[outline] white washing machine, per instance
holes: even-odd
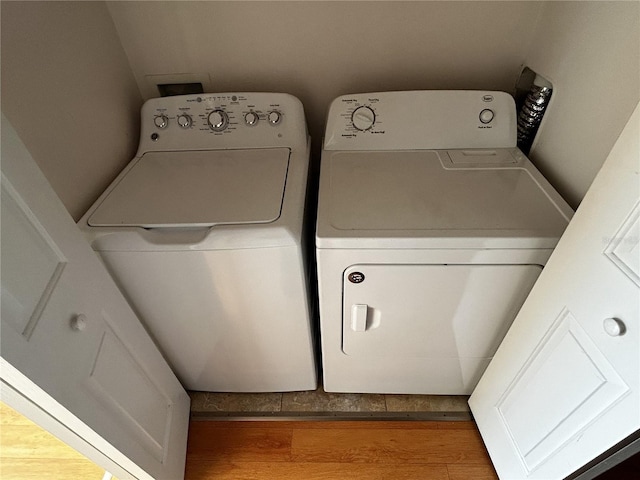
[[[322,156],[316,238],[324,387],[329,392],[436,394],[469,394],[485,369],[573,214],[571,209],[516,146],[516,112],[513,99],[503,92],[465,91],[416,91],[360,94],[339,97],[331,104]]]
[[[303,226],[310,145],[302,104],[291,95],[264,93],[227,93],[167,97],[147,101],[142,108],[140,147],[135,157],[78,223],[155,340],[184,386],[192,390],[236,392],[271,392],[315,389],[317,383],[312,334],[308,267],[303,245]]]

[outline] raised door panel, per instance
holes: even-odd
[[[4,279],[1,290],[1,315],[10,321],[11,326],[20,334],[28,338],[39,320],[50,295],[55,287],[66,264],[65,257],[23,202],[3,174],[0,199],[2,226],[0,233],[0,240],[3,268],[9,271],[18,271],[21,275],[14,275]]]
[[[589,337],[569,310],[564,309],[507,390],[496,404],[499,418],[526,470],[530,472],[579,434],[588,424],[602,415],[624,395],[630,392],[629,387]],[[531,392],[547,392],[553,395],[541,402],[539,397]]]
[[[118,337],[111,328],[106,328],[103,332],[90,373],[84,384],[106,410],[113,412],[121,422],[121,426],[129,431],[147,451],[151,455],[159,462],[164,462],[168,453],[167,448],[173,411],[176,407],[174,401],[167,393],[149,374],[140,362]]]
[[[610,260],[626,275],[637,285],[640,286],[640,202],[638,202],[617,233],[611,237],[605,253]]]

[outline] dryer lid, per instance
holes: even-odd
[[[87,222],[92,226],[177,227],[202,227],[224,224],[270,223],[279,218],[284,195],[290,152],[288,148],[267,149],[161,152],[147,153],[131,164],[118,181],[114,182]]]

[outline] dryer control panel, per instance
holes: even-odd
[[[507,148],[516,146],[516,112],[514,99],[506,92],[480,91],[409,91],[405,92],[387,92],[347,95],[339,97],[332,102],[328,116],[324,148],[328,150],[401,150],[424,149],[491,148]]]
[[[293,147],[306,145],[307,139],[306,124],[302,104],[298,99],[288,94],[272,93],[211,93],[157,98],[148,100],[143,106],[141,116],[141,136],[138,154],[151,151],[192,150],[206,149],[243,148]]]

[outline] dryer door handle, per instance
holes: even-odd
[[[367,325],[368,305],[364,304],[354,304],[351,308],[351,326],[352,330],[358,332],[362,332],[366,331]]]

